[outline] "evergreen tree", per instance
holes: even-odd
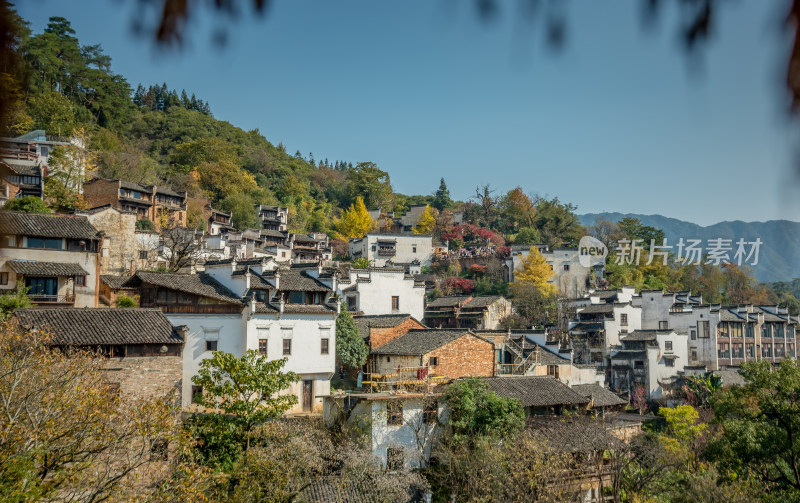
[[[336,357],[340,364],[351,369],[356,370],[360,369],[365,363],[369,352],[369,348],[360,334],[349,311],[343,306],[341,311],[336,321]]]
[[[444,179],[445,178],[441,178],[440,185],[438,189],[435,193],[433,204],[434,208],[440,211],[447,208],[450,208],[454,205],[450,197],[449,189],[448,189]]]

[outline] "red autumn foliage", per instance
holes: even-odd
[[[473,281],[465,278],[457,277],[449,277],[444,281],[444,286],[445,290],[449,291],[453,291],[455,293],[461,293],[466,294],[471,293],[474,289],[474,285]]]

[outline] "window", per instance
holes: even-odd
[[[670,367],[674,367],[675,362],[674,359],[670,358],[665,358],[664,360],[665,366]]]
[[[197,386],[193,385],[191,389],[191,402],[194,403],[199,403],[199,402],[202,397],[203,393],[203,389],[201,386]]]
[[[563,267],[563,271],[567,272],[571,269],[570,268],[569,264],[564,264]]]
[[[387,449],[387,470],[399,470],[403,468],[404,460],[403,462],[404,455],[403,448],[399,447],[391,447]]]
[[[690,339],[692,340],[696,340],[697,338],[697,333],[695,329],[692,329],[690,332]]]
[[[698,360],[697,356],[698,356],[697,350],[695,349],[694,348],[691,352],[691,359],[692,361],[696,361]]]
[[[432,366],[437,366],[439,363],[439,357],[430,357],[429,360],[429,365]]]
[[[387,425],[403,425],[403,408],[402,403],[398,400],[391,400],[387,400]]]
[[[296,291],[292,291],[289,295],[288,303],[295,304],[306,304],[307,300],[306,292]]]
[[[733,343],[732,346],[732,358],[743,358],[744,356],[744,347],[742,343]]]
[[[718,343],[718,358],[730,358],[730,347],[729,343]]]
[[[557,380],[559,377],[559,369],[557,365],[548,365],[547,368],[547,375],[555,377]]]
[[[668,321],[659,321],[659,330],[667,330],[668,328]]]
[[[75,276],[75,285],[78,286],[85,287],[86,285],[86,276],[84,275],[77,275],[79,276]]]
[[[387,360],[386,358],[387,363],[391,361],[390,359],[391,358],[387,356]]]
[[[423,417],[423,422],[427,424],[435,423],[438,419],[438,400],[431,398],[426,398],[424,402]]]
[[[766,323],[765,322],[762,326],[762,338],[769,338],[771,337],[770,324]]]
[[[0,272],[0,285],[7,285],[8,283],[8,273],[6,272]]]
[[[637,369],[643,369],[644,367],[644,361],[638,360],[636,360],[635,363],[634,367]]]
[[[329,340],[328,338],[325,338],[321,339],[321,354],[324,355],[328,355],[329,353]]]
[[[746,357],[751,358],[755,358],[755,348],[753,343],[748,343],[745,345]]]
[[[148,258],[148,251],[146,250],[140,250],[139,253],[139,259],[143,260],[147,260]]]
[[[710,337],[709,330],[709,322],[707,321],[700,321],[697,323],[698,337],[701,338],[706,338]]]
[[[394,311],[399,310],[399,296],[392,296],[391,299],[392,310]]]
[[[672,352],[673,350],[673,345],[672,341],[665,341],[665,351]]]
[[[417,249],[416,245],[412,245],[412,253],[417,253]]]
[[[347,296],[348,311],[354,312],[352,311],[357,311],[357,300],[356,296]]]
[[[291,339],[283,339],[283,356],[287,356],[291,355],[291,351],[292,341]]]
[[[44,248],[51,249],[63,249],[63,243],[62,239],[58,239],[48,238],[44,240]]]
[[[206,343],[206,351],[217,351],[218,345],[218,341],[214,340],[207,340]]]
[[[625,313],[621,313],[620,316],[620,325],[623,326],[627,326],[628,324],[628,315]]]
[[[260,355],[264,356],[268,356],[267,347],[267,339],[259,339],[258,344],[258,350]]]

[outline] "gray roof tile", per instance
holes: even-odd
[[[179,344],[184,342],[182,337],[175,330],[169,321],[159,309],[77,308],[32,308],[15,310],[14,314],[23,326],[53,333],[54,345],[73,345],[78,346],[116,344]]]
[[[138,271],[124,286],[138,286],[137,282],[141,282],[196,295],[210,298],[234,304],[244,305],[242,300],[226,287],[206,273],[190,274]]]
[[[91,240],[99,239],[98,231],[89,222],[85,216],[54,214],[42,214],[8,211],[0,211],[0,235],[19,235],[41,237],[83,239]]]
[[[499,377],[483,378],[482,380],[487,383],[489,390],[494,391],[497,395],[519,399],[524,407],[537,406],[573,405],[588,403],[589,399],[585,397],[557,379],[549,376],[520,376],[518,377]]]
[[[465,329],[419,329],[409,331],[408,333],[389,342],[373,350],[373,354],[416,355],[424,355],[442,346],[463,336],[469,336],[478,337]]]
[[[85,276],[90,274],[78,264],[74,263],[40,262],[13,260],[7,262],[7,265],[18,274],[25,275],[48,276],[55,277]]]
[[[571,388],[590,400],[593,408],[619,405],[626,404],[627,402],[611,391],[597,384],[585,384],[581,385],[575,385]]]

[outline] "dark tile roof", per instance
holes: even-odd
[[[280,278],[278,287],[280,291],[306,291],[331,292],[330,288],[316,279],[308,275],[306,270],[294,268],[280,268]],[[274,284],[274,272],[268,272],[262,275],[270,283]]]
[[[601,299],[608,299],[616,297],[618,293],[616,290],[601,290],[599,291],[595,291],[589,294],[591,296],[596,296],[600,298]]]
[[[288,237],[288,233],[286,231],[282,231],[266,229],[262,229],[260,232],[261,237],[262,236],[277,237],[283,239],[284,239]]]
[[[496,295],[494,296],[477,296],[473,298],[462,307],[466,308],[482,308],[486,307],[503,298],[502,296]]]
[[[469,336],[478,337],[464,329],[419,329],[409,331],[408,333],[389,342],[373,350],[373,354],[416,355],[424,355],[440,347],[465,335]]]
[[[458,305],[470,298],[467,296],[450,296],[448,297],[441,297],[427,304],[427,308],[435,307],[433,308],[444,307],[450,307]]]
[[[100,275],[101,282],[107,285],[113,289],[120,289],[124,288],[124,283],[130,279],[130,276],[103,275]]]
[[[120,187],[123,188],[137,191],[145,193],[152,193],[152,187],[150,188],[144,186],[137,183],[121,180],[107,180],[112,182],[119,181]]]
[[[538,345],[534,343],[534,346],[538,347],[539,354],[538,363],[545,365],[560,365],[569,364],[570,362],[569,358],[566,358],[559,355],[551,352],[546,349],[542,346]]]
[[[57,277],[82,276],[90,274],[78,264],[74,263],[38,262],[13,260],[7,262],[7,265],[18,274],[25,275],[31,275]]]
[[[582,416],[566,416],[564,417],[536,417],[528,420],[527,425],[534,437],[539,438],[550,447],[559,452],[602,452],[616,448],[625,448],[625,444],[608,431],[603,421]]]
[[[728,309],[722,309],[719,311],[720,317],[720,321],[724,321],[741,322],[746,321],[744,317]]]
[[[137,279],[142,282],[170,289],[218,300],[229,303],[243,305],[242,300],[226,287],[206,273],[190,274],[138,271],[124,286],[136,286]]]
[[[327,304],[292,304],[286,303],[284,306],[284,314],[324,314],[328,315],[332,314],[336,314],[337,310],[335,305]],[[258,302],[255,310],[256,314],[279,313],[279,306],[275,303],[270,303]]]
[[[571,388],[591,401],[591,405],[593,408],[619,405],[626,404],[627,402],[611,391],[597,384],[585,384],[581,385],[575,385]]]
[[[500,377],[482,378],[487,383],[489,390],[494,391],[497,395],[519,399],[524,407],[538,406],[572,405],[588,403],[588,399],[557,379],[549,376],[520,376],[518,377]]]
[[[31,164],[16,162],[8,160],[2,160],[1,162],[7,165],[14,172],[19,175],[32,176],[41,176],[41,169],[39,165],[35,164]]]
[[[352,317],[359,332],[363,339],[369,337],[369,327],[382,328],[393,328],[410,319],[415,319],[409,314],[390,314],[386,315],[379,315],[357,316]]]
[[[93,240],[99,238],[98,231],[89,222],[85,216],[54,214],[42,214],[8,211],[0,211],[0,235],[20,235],[40,237],[81,239]]]
[[[614,305],[609,303],[602,304],[591,304],[579,310],[577,314],[609,314],[613,313]]]
[[[654,329],[650,330],[635,330],[627,335],[620,337],[621,341],[653,341],[657,340],[657,335],[664,335],[669,334],[673,332],[672,330],[658,330]]]
[[[156,188],[156,194],[160,194],[167,195],[180,198],[184,198],[186,197],[186,193],[181,193],[177,192],[165,187],[161,187],[159,186],[157,187]]]
[[[74,345],[78,346],[114,344],[175,344],[184,343],[183,339],[159,309],[80,308],[30,308],[15,310],[14,314],[23,326],[52,332],[55,345]]]
[[[742,386],[746,385],[746,381],[742,375],[736,370],[718,370],[713,372],[713,374],[721,379],[723,386],[737,385]]]

